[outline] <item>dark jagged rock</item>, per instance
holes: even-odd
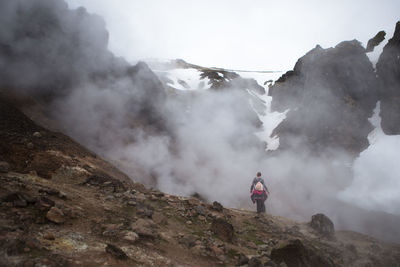
[[[239,253],[237,266],[241,266],[249,263],[249,258],[245,255],[241,253],[240,255]]]
[[[11,193],[2,198],[2,201],[6,202],[10,202],[12,203],[14,207],[25,207],[29,205],[29,204],[33,204],[36,203],[36,199],[25,193],[18,192],[15,192]]]
[[[7,173],[9,171],[10,167],[10,166],[7,162],[3,161],[0,161],[0,173]]]
[[[114,257],[119,259],[124,260],[128,259],[128,257],[124,251],[118,247],[114,245],[110,244],[107,244],[106,249],[105,247],[106,252],[110,254]]]
[[[122,192],[126,191],[126,189],[123,183],[117,179],[111,177],[103,173],[104,174],[94,174],[88,177],[85,181],[80,184],[83,185],[88,185],[98,186],[102,188],[111,188],[112,193],[113,192]]]
[[[365,53],[365,50],[357,40],[341,42],[335,48],[323,49],[318,46],[299,59],[293,70],[283,75],[271,88],[269,92],[272,97],[272,110],[283,112],[288,109],[287,117],[274,131],[272,135],[279,135],[280,149],[297,148],[305,146],[317,153],[333,148],[350,152],[357,155],[368,146],[367,136],[372,129],[372,124],[367,120],[371,115],[376,103],[378,82],[372,65]]]
[[[46,216],[46,218],[50,221],[55,223],[60,224],[64,223],[66,220],[66,218],[63,212],[59,209],[55,207],[52,207],[48,212]]]
[[[222,240],[226,242],[232,242],[234,237],[234,229],[232,225],[232,224],[221,218],[216,218],[218,219],[214,219],[211,226],[211,231]]]
[[[323,236],[330,238],[332,238],[333,237],[335,232],[333,223],[326,215],[322,214],[315,214],[314,216],[313,214],[310,224],[310,226]]]
[[[366,52],[372,52],[376,46],[377,46],[385,39],[385,35],[386,35],[385,31],[380,31],[372,38],[368,41],[366,49]]]
[[[249,260],[248,265],[248,267],[261,267],[263,266],[260,260],[261,259],[256,258],[258,257],[253,257]]]
[[[212,205],[212,209],[216,210],[217,211],[221,212],[223,211],[223,207],[222,204],[218,203],[220,202],[214,201]]]
[[[274,248],[271,252],[271,258],[274,262],[279,263],[283,262],[289,267],[298,267],[321,266],[332,267],[336,265],[328,258],[325,258],[319,254],[310,247],[305,245],[298,239],[289,241],[289,242],[278,248]]]
[[[380,88],[381,110],[380,115],[382,119],[381,123],[382,129],[385,133],[391,135],[400,134],[400,22],[397,22],[394,34],[392,38],[388,42],[384,48],[382,53],[379,58],[379,60],[376,65],[377,73],[382,83]]]

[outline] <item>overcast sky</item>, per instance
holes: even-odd
[[[132,62],[140,59],[153,58],[171,59],[180,58],[198,65],[242,69],[277,70],[292,70],[296,60],[318,44],[325,48],[333,46],[344,40],[358,39],[364,44],[380,30],[386,30],[388,39],[392,36],[396,22],[400,19],[400,0],[315,0],[297,1],[279,0],[273,1],[265,0],[113,0],[67,0],[71,8],[85,6],[89,12],[99,14],[105,19],[110,35],[110,48],[116,55],[121,56]]]

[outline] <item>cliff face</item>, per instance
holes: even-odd
[[[373,129],[368,119],[371,115],[376,103],[378,95],[377,90],[379,83],[375,76],[373,67],[365,54],[365,50],[356,40],[339,43],[335,48],[323,49],[318,46],[299,59],[295,66],[293,71],[288,72],[279,79],[271,88],[269,94],[273,97],[272,104],[272,109],[282,112],[288,109],[287,117],[275,130],[273,135],[279,135],[281,149],[294,148],[301,143],[315,152],[321,152],[328,149],[346,150],[356,155],[368,146],[367,134]]]
[[[382,53],[376,66],[378,77],[382,81],[382,85],[379,90],[381,102],[381,111],[380,115],[382,119],[381,123],[383,131],[387,134],[391,135],[400,134],[400,21],[396,25],[395,31],[393,36],[384,48]]]

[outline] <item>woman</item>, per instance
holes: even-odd
[[[269,194],[269,192],[267,188],[264,183],[264,181],[261,177],[261,173],[259,171],[256,178],[254,178],[250,189],[251,195],[251,199],[253,203],[257,202],[257,213],[265,212],[265,203],[264,203],[268,196],[267,193]]]

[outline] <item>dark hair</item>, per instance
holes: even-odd
[[[257,177],[260,177],[261,176],[261,172],[257,172]]]

